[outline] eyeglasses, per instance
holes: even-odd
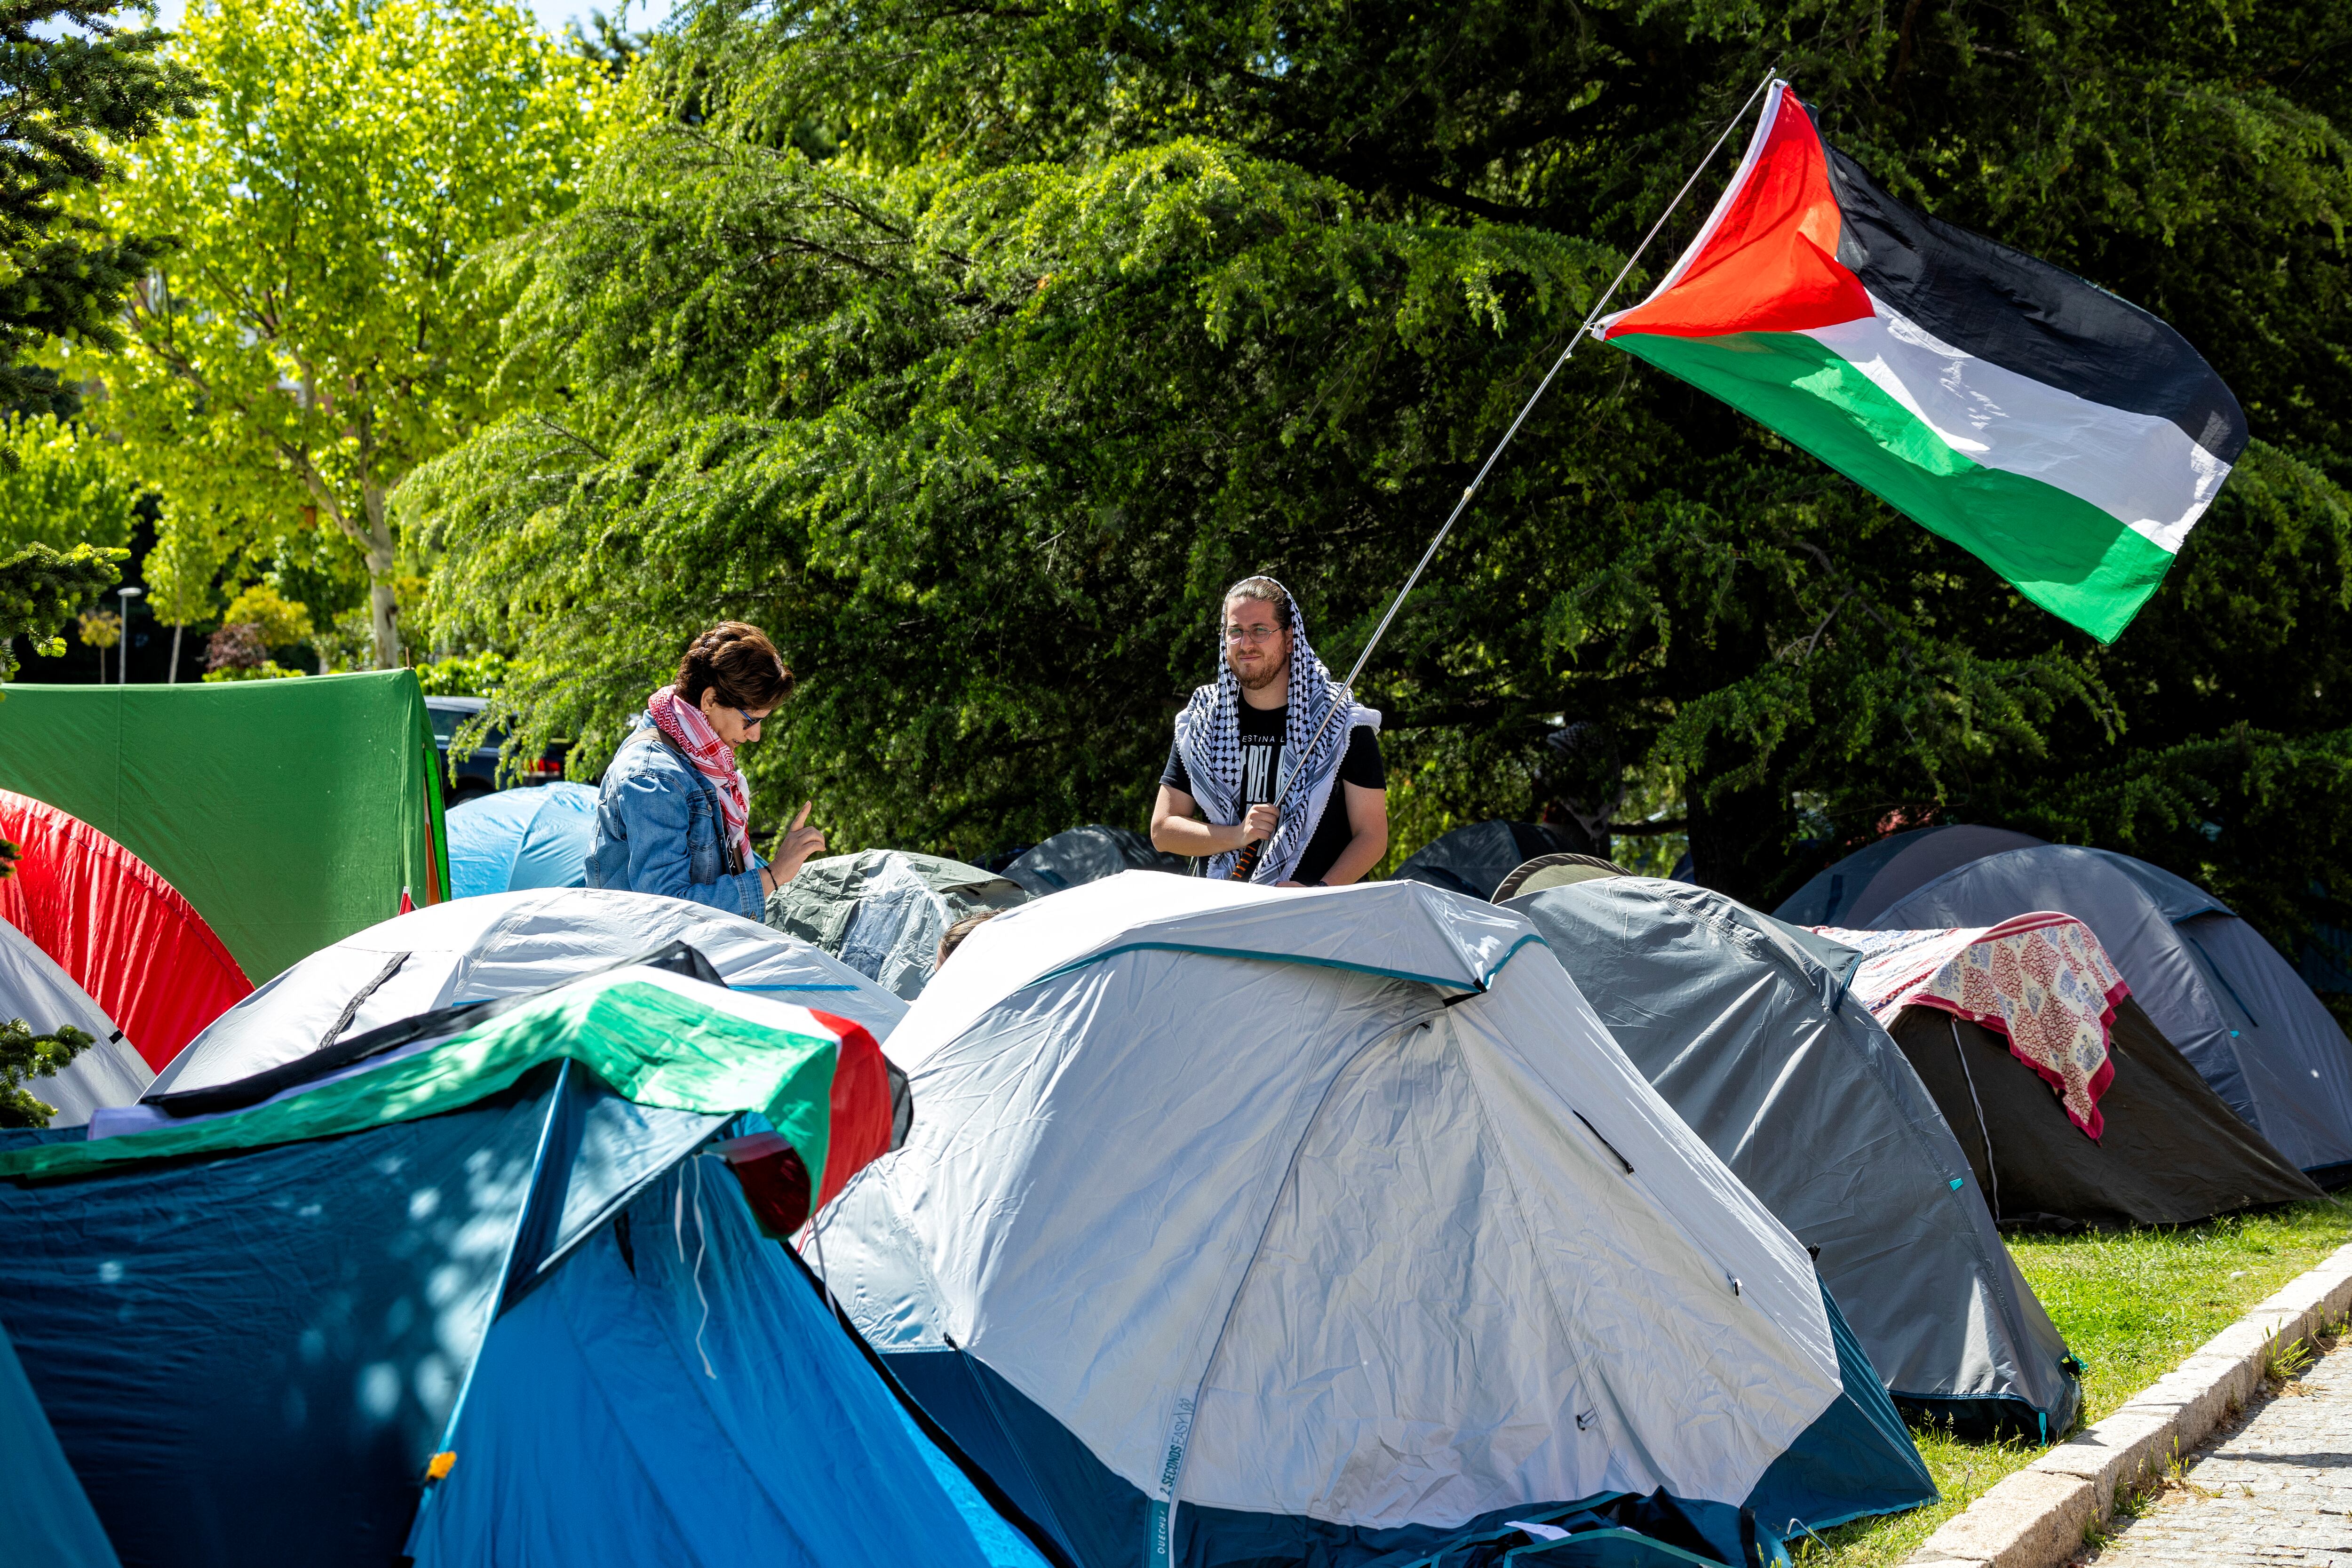
[[[1223,638],[1229,644],[1244,642],[1261,643],[1272,640],[1277,634],[1277,628],[1268,625],[1260,624],[1245,627],[1229,625],[1223,627]]]
[[[761,727],[767,715],[755,716],[748,711],[740,708],[733,709],[748,730],[757,730]]]

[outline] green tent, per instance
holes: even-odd
[[[446,899],[449,886],[436,753],[419,684],[411,670],[182,686],[12,686],[0,691],[0,786],[37,798],[100,828],[149,864],[191,901],[255,982],[264,981],[316,950],[398,913],[404,889],[418,906]]]

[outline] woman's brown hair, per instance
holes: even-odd
[[[791,693],[795,679],[765,634],[751,625],[730,621],[718,624],[696,637],[681,658],[675,682],[678,696],[689,705],[698,705],[705,691],[713,689],[722,703],[740,710],[774,708]]]

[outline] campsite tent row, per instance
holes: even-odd
[[[913,1344],[893,1342],[892,1355],[941,1425],[969,1450],[982,1489],[1000,1504],[988,1520],[1027,1519],[1038,1534],[1034,1549],[1103,1563],[1147,1561],[1152,1542],[1181,1548],[1207,1562],[1313,1545],[1360,1557],[1435,1545],[1463,1531],[1504,1528],[1501,1513],[1524,1518],[1538,1507],[1580,1528],[1617,1528],[1634,1508],[1629,1498],[1664,1494],[1643,1516],[1642,1528],[1675,1534],[1660,1510],[1714,1544],[1703,1551],[1738,1556],[1741,1508],[1767,1537],[1925,1497],[1916,1458],[1881,1385],[1904,1401],[1967,1426],[2042,1435],[2063,1429],[2077,1393],[2065,1352],[1993,1234],[1982,1191],[2011,1168],[2002,1159],[1976,1162],[1921,1089],[1917,1061],[1907,1091],[1885,1080],[1896,1052],[1862,1026],[1838,976],[1851,973],[1851,953],[1816,938],[1811,945],[1729,901],[1686,903],[1675,918],[1706,915],[1705,962],[1663,978],[1629,979],[1624,992],[1606,990],[1578,945],[1523,909],[1549,939],[1517,957],[1517,974],[1559,974],[1559,992],[1543,994],[1543,982],[1500,982],[1523,945],[1515,936],[1501,963],[1458,940],[1465,908],[1493,919],[1494,910],[1404,885],[1278,910],[1284,901],[1262,891],[1153,876],[1088,887],[1084,868],[1103,871],[1152,858],[1112,838],[1104,845],[1064,846],[1066,866],[1034,890],[976,869],[891,852],[842,858],[838,888],[811,880],[811,910],[799,917],[850,966],[782,933],[670,901],[600,893],[509,894],[444,905],[362,933],[315,953],[221,1019],[173,1063],[141,1107],[108,1112],[94,1131],[119,1150],[145,1139],[187,1135],[189,1117],[257,1091],[271,1107],[383,1070],[357,1047],[401,1036],[387,1048],[400,1061],[440,1052],[480,1004],[570,980],[684,935],[709,948],[707,979],[795,995],[845,1021],[856,1017],[878,1037],[898,1022],[899,996],[923,990],[940,930],[961,908],[1013,907],[1023,890],[1084,892],[1045,900],[982,931],[974,949],[997,973],[977,981],[980,964],[961,965],[917,1005],[918,1036],[929,1037],[928,1018],[956,1036],[962,1079],[941,1069],[963,1135],[942,1192],[1051,1192],[1034,1215],[1001,1202],[928,1229],[918,1200],[912,1214],[853,1193],[824,1222],[820,1236],[835,1249],[834,1278],[859,1280],[852,1301],[862,1324],[886,1340],[918,1322]],[[1283,1399],[1299,1397],[1299,1369],[1339,1344],[1409,1342],[1414,1325],[1382,1320],[1417,1291],[1451,1286],[1459,1293],[1466,1258],[1505,1258],[1558,1300],[1560,1259],[1593,1243],[1557,1223],[1547,1228],[1517,1184],[1507,1200],[1495,1196],[1499,1175],[1531,1162],[1559,1166],[1565,1145],[1591,1162],[1606,1150],[1641,1201],[1599,1205],[1591,1190],[1538,1194],[1553,1212],[1612,1213],[1616,1223],[1653,1240],[1661,1223],[1696,1238],[1709,1268],[1738,1254],[1739,1267],[1771,1270],[1788,1266],[1780,1247],[1813,1247],[1825,1287],[1814,1287],[1811,1314],[1782,1294],[1764,1309],[1774,1329],[1732,1346],[1753,1356],[1750,1365],[1692,1356],[1690,1345],[1670,1346],[1690,1363],[1676,1385],[1647,1368],[1637,1377],[1609,1357],[1626,1349],[1622,1336],[1596,1350],[1602,1325],[1555,1310],[1552,1322],[1500,1310],[1459,1330],[1496,1367],[1531,1354],[1549,1378],[1568,1356],[1572,1404],[1597,1390],[1609,1395],[1576,1411],[1576,1433],[1601,1428],[1605,1468],[1595,1472],[1591,1441],[1569,1436],[1556,1409],[1537,1453],[1505,1454],[1492,1447],[1496,1433],[1533,1429],[1507,1378],[1410,1390],[1412,1410],[1443,1407],[1455,1414],[1433,1482],[1428,1454],[1414,1450],[1412,1483],[1396,1479],[1367,1487],[1361,1458],[1367,1451],[1394,1464],[1397,1411],[1377,1408],[1394,1386],[1317,1426],[1349,1390],[1314,1386],[1316,1422],[1284,1414]],[[1912,1129],[1902,1151],[1864,1156],[1824,1147],[1811,1164],[1747,1160],[1732,1131],[1756,1073],[1790,1037],[1809,1040],[1769,1100],[1773,1115],[1824,1125],[1839,1109],[1891,1117]],[[1186,1265],[1192,1289],[1212,1298],[1227,1289],[1230,1337],[1219,1337],[1202,1357],[1164,1304],[1115,1302],[1084,1324],[1073,1280],[1120,1256],[1108,1240],[1130,1234],[1138,1215],[1151,1215],[1150,1257]],[[1134,1079],[1130,1056],[1166,1058],[1156,1065],[1225,1051],[1253,1069],[1288,1072],[1292,1120],[1269,1134],[1292,1163],[1278,1180],[1217,1134],[1245,1124],[1254,1104],[1220,1106],[1215,1092]],[[1306,1200],[1344,1194],[1366,1180],[1366,1159],[1378,1162],[1414,1116],[1445,1120],[1447,1089],[1486,1102],[1501,1093],[1522,1115],[1502,1131],[1482,1125],[1468,1142],[1442,1126],[1421,1130],[1441,1156],[1423,1184],[1390,1194],[1390,1213],[1347,1212],[1343,1202],[1319,1214]],[[1593,1023],[1570,974],[1591,994],[1670,999],[1673,1022],[1723,1049],[1714,1100],[1673,1087],[1643,1052],[1671,1046],[1671,1028],[1643,1045],[1634,1023],[1611,1018],[1622,1041]],[[1036,1168],[1079,1170],[1087,1136],[1146,1135],[1134,1125],[1135,1107],[1169,1108],[1156,1134],[1164,1147],[1158,1175],[1181,1197],[1038,1184]],[[1120,1389],[1129,1427],[1106,1430],[1093,1410],[1064,1407],[1023,1336],[1060,1321],[1065,1338],[1095,1345],[1095,1358],[1129,1371],[1140,1366],[1158,1379],[1089,1384],[1090,1397]],[[1167,997],[1233,990],[1232,966],[1240,963],[1286,1029],[1276,1052],[1248,1025],[1220,1038],[1196,1016],[1170,1022]],[[1160,1232],[1207,1212],[1217,1224],[1259,1201],[1291,1218],[1297,1234],[1261,1229],[1258,1248],[1226,1247],[1213,1267],[1201,1264],[1196,1245],[1173,1250]],[[1358,995],[1271,984],[1251,966],[1315,973],[1326,991],[1377,952],[1385,961],[1400,951],[1396,933],[1417,919],[1444,935],[1423,955],[1424,970],[1375,972],[1373,990]],[[1723,955],[1738,948],[1741,963],[1777,967],[1783,1026],[1742,1032],[1705,994],[1738,972]],[[1696,1389],[1746,1387],[1726,1414],[1732,1436],[1710,1451],[1675,1447],[1654,1426],[1658,1411],[1684,1409]],[[1693,1260],[1670,1243],[1643,1257],[1633,1278],[1612,1276],[1599,1306],[1681,1290],[1675,1310],[1705,1309],[1690,1294]],[[1034,1270],[987,1275],[993,1294],[956,1297],[953,1268],[908,1251],[916,1237],[997,1258],[1008,1247],[1029,1247]],[[1108,1077],[1097,1100],[1081,1098],[1085,1070],[1049,1083],[1003,1074],[1045,1047]],[[1428,1243],[1372,1249],[1286,1275],[1273,1266],[1300,1258],[1334,1236],[1378,1243],[1385,1227]],[[1073,1142],[1059,1150],[1014,1131],[1020,1118],[970,1123],[974,1108],[1017,1109],[1066,1131]],[[1671,1160],[1645,1142],[1655,1131],[1654,1079],[1695,1131],[1685,1131]],[[616,1333],[641,1333],[650,1318],[645,1302],[580,1298]],[[1132,1411],[1165,1406],[1172,1424],[1159,1435],[1161,1460],[1173,1442],[1177,1472],[1163,1482]],[[688,1184],[707,1163],[681,1152],[667,1189],[674,1234],[683,1247]],[[1821,1205],[1823,1184],[1870,1170],[1873,1203],[1849,1203],[1843,1215]],[[1830,1390],[1810,1423],[1775,1426],[1759,1400],[1803,1406],[1809,1363],[1814,1388]],[[595,1257],[597,1236],[572,1236],[571,1252],[548,1254],[533,1278],[542,1282],[571,1279],[561,1256]],[[953,1010],[965,984],[1005,985],[978,1024]],[[917,1143],[904,1155],[890,1156],[871,1179],[879,1191],[921,1162]],[[630,1224],[614,1217],[614,1242],[625,1273],[636,1279]],[[496,1427],[526,1451],[564,1437],[530,1427]],[[1698,890],[1655,884],[1667,894],[1622,885],[1605,896],[1686,899]],[[1181,1027],[1183,1049],[1141,1050],[1155,1036],[1145,1026]],[[1092,1157],[1108,1166],[1133,1158],[1128,1145],[1097,1143]],[[1354,1283],[1385,1269],[1402,1296]],[[1746,1206],[1692,1217],[1727,1194],[1737,1193]],[[726,1453],[744,1440],[728,1430],[706,1451],[739,1463]],[[1994,1039],[1973,1042],[1989,1059],[2018,1065]],[[2030,1119],[1983,1152],[2038,1134]],[[855,1222],[859,1204],[879,1204],[886,1224]],[[1465,1457],[1459,1439],[1463,1422],[1487,1446]],[[1753,1293],[1743,1272],[1726,1272],[1735,1300]],[[262,1150],[215,1151],[222,1164],[260,1158]],[[892,1305],[890,1292],[928,1289],[919,1306]],[[1590,889],[1554,889],[1535,901],[1600,896]],[[1569,1490],[1564,1480],[1598,1474],[1610,1485]],[[1401,1515],[1373,1495],[1414,1493]],[[2053,1098],[2029,1077],[2041,1100],[2016,1098],[2048,1115]],[[1697,1173],[1661,1186],[1660,1165]],[[1255,948],[1233,943],[1235,922],[1253,931]],[[1419,903],[1375,908],[1366,900],[1402,895]],[[550,1111],[539,1123],[542,1142],[563,1117]],[[1637,1102],[1596,1113],[1593,1105],[1631,1095]],[[512,1245],[519,1257],[541,1244],[537,1232]],[[1291,1037],[1297,1018],[1312,1019],[1303,1047]],[[987,1017],[1021,1019],[1013,1030],[982,1026]],[[1764,947],[1727,941],[1722,934],[1743,930]],[[992,1326],[995,1340],[984,1348],[968,1331]],[[727,1212],[748,1226],[758,1201]],[[1462,1510],[1482,1495],[1495,1518]],[[582,1455],[583,1474],[613,1455]],[[1845,1304],[1857,1323],[1850,1336],[1838,1313]],[[1242,1084],[1250,1073],[1239,1066],[1221,1077]],[[1213,1380],[1248,1374],[1238,1391]],[[1587,1277],[1579,1307],[1597,1301]],[[429,1497],[457,1497],[463,1489],[438,1487]],[[1630,1143],[1646,1167],[1635,1181]],[[1470,1194],[1461,1178],[1475,1175],[1483,1185]]]
[[[2288,963],[2251,927],[2205,890],[2158,868],[2112,851],[2052,845],[2011,830],[1952,825],[1891,835],[1824,869],[1779,906],[1775,917],[1793,926],[1864,928],[1875,931],[1979,929],[2032,911],[2062,911],[2082,921],[2114,958],[2146,1020],[2127,1020],[2126,1058],[2145,1056],[2158,1077],[2169,1070],[2173,1052],[2185,1059],[2267,1149],[2323,1181],[2352,1171],[2352,1041]],[[1508,855],[1535,844],[1536,824],[1486,823],[1449,832],[1406,862],[1398,874],[1472,889],[1486,877],[1505,880]],[[2074,1221],[2112,1222],[2118,1213],[2193,1219],[2211,1214],[2242,1157],[2200,1140],[2171,1151],[2213,1149],[2211,1195],[2183,1207],[2173,1198],[2107,1208],[2094,1201],[2062,1211]]]
[[[547,964],[614,958],[683,931],[717,952],[740,984],[834,992],[834,1005],[885,1024],[893,1016],[887,995],[771,932],[667,900],[581,891],[464,901],[399,921],[318,955],[241,1008],[190,1052],[158,1092],[197,1089],[278,1068],[347,1031],[549,978]],[[1863,1343],[1883,1361],[1886,1381],[1903,1401],[1970,1428],[2045,1434],[2066,1426],[2076,1397],[2063,1347],[1997,1243],[1976,1191],[1951,1187],[1949,1172],[1963,1166],[1948,1146],[1925,1163],[1943,1173],[1928,1182],[1895,1179],[1896,1160],[1881,1154],[1872,1173],[1875,1194],[1897,1202],[1857,1205],[1843,1217],[1849,1232],[1821,1263],[1834,1288],[1844,1287],[1864,1320]],[[1748,1163],[1738,1172],[1814,1247],[1823,1215],[1805,1215],[1777,1190],[1820,1175],[1785,1159],[1775,1168]],[[1612,975],[1596,985],[1598,994],[1650,996],[1654,1013],[1698,1021],[1707,1015],[1694,995]],[[1853,1258],[1900,1256],[1905,1266],[1880,1278],[1838,1279]],[[1715,1132],[1704,1108],[1677,1093],[1675,1108],[1706,1136]],[[1896,1210],[1923,1199],[1948,1213],[1940,1226]],[[1744,1058],[1752,1072],[1773,1033],[1749,1030]],[[1556,927],[1547,932],[1562,953],[1580,952]],[[775,973],[753,971],[739,950],[748,948]],[[1861,1128],[1868,1121],[1830,1117],[1816,1124]],[[1654,951],[1666,944],[1651,930],[1640,944]],[[116,1127],[136,1126],[142,1112],[113,1120]],[[1717,959],[1717,979],[1734,973]],[[1698,890],[1657,884],[1685,896]],[[1897,1107],[1917,1122],[1916,1107]],[[1832,1093],[1853,1094],[1851,1080]]]
[[[362,1561],[404,1548],[419,1561],[625,1561],[685,1516],[695,1562],[800,1536],[821,1560],[958,1560],[890,1537],[871,1502],[934,1486],[906,1517],[982,1562],[1146,1563],[1151,1505],[1066,1491],[1062,1480],[1135,1482],[1139,1450],[1104,1441],[1009,1345],[1051,1340],[1051,1310],[1018,1328],[1024,1289],[1075,1304],[1107,1405],[1139,1412],[1188,1382],[1200,1424],[1171,1528],[1202,1562],[1312,1536],[1358,1562],[1525,1517],[1622,1536],[1629,1522],[1742,1561],[1741,1528],[1772,1536],[1933,1495],[1907,1437],[1801,1247],[1646,1089],[1518,918],[1412,886],[1346,890],[1303,909],[1265,890],[1132,876],[1020,910],[916,1005],[968,1070],[1006,1071],[1034,1042],[989,1055],[961,1017],[994,982],[1071,1052],[1055,1150],[962,1140],[960,1183],[1030,1190],[1051,1163],[1066,1195],[1006,1214],[1000,1237],[1031,1254],[954,1368],[887,1359],[916,1376],[956,1370],[1049,1423],[994,1432],[930,1379],[928,1450],[839,1358],[779,1373],[775,1348],[820,1337],[788,1260],[753,1240],[754,1193],[696,1153],[760,1113],[787,1122],[771,1072],[756,1095],[679,1104],[672,1073],[740,1058],[697,1043],[751,1026],[842,1036],[846,1021],[642,969],[580,974],[681,917],[668,900],[577,890],[472,900],[401,918],[296,967],[201,1037],[138,1121],[82,1144],[33,1139],[0,1170],[77,1181],[0,1187],[0,1240],[32,1263],[0,1285],[0,1313],[100,1518],[135,1560],[266,1561],[338,1542]],[[1360,1379],[1351,1419],[1303,1422],[1282,1359],[1330,1346],[1260,1334],[1266,1313],[1368,1346],[1459,1331],[1478,1354],[1409,1358],[1410,1390]],[[781,932],[694,910],[682,916],[744,984],[811,988],[889,1023],[898,1000]],[[1232,1350],[1260,1358],[1235,1391],[1208,1377],[1233,1368],[1170,1337],[1212,1317],[1088,1287],[1086,1269],[1234,1293]],[[1167,995],[1239,985],[1246,1026],[1166,1050]],[[1040,1125],[1012,1100],[998,1118],[945,1081],[923,1128]],[[1420,1182],[1368,1184],[1364,1161],[1395,1163],[1399,1118],[1429,1120]],[[1381,1259],[1270,1273],[1274,1259],[1357,1237],[1377,1240]],[[866,1250],[842,1204],[819,1234],[844,1293]],[[1184,1196],[1181,1214],[1105,1248],[1150,1189]],[[1456,1331],[1422,1318],[1423,1286],[1482,1302]],[[1158,1103],[1160,1169],[1136,1156],[1139,1106]],[[1265,1237],[1259,1252],[1200,1246],[1198,1223]],[[800,1141],[818,1196],[846,1173]],[[822,1456],[856,1498],[802,1484]],[[170,1247],[130,1245],[157,1215],[172,1218]],[[257,1474],[299,1502],[251,1508]],[[1390,1290],[1372,1265],[1400,1261],[1419,1276]],[[1264,1229],[1287,1191],[1297,1235]],[[940,1458],[961,1443],[976,1480]],[[1431,1463],[1462,1472],[1425,1489]]]

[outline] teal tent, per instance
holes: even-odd
[[[950,1568],[1043,1568],[1044,1557],[897,1393],[794,1254],[761,1233],[799,1223],[772,1199],[840,1150],[859,1095],[845,1076],[852,1045],[879,1063],[862,1030],[688,977],[635,965],[526,999],[418,1019],[352,1040],[308,1081],[268,1080],[180,1107],[182,1128],[77,1142],[44,1134],[0,1134],[0,1163],[26,1182],[0,1182],[0,1309],[62,1450],[124,1561],[169,1568],[243,1568],[260,1563],[492,1565],[918,1563]],[[887,1136],[861,1113],[867,1158]]]
[[[63,1453],[5,1331],[0,1330],[0,1519],[5,1519],[9,1541],[9,1561],[19,1568],[117,1568],[118,1559]]]

